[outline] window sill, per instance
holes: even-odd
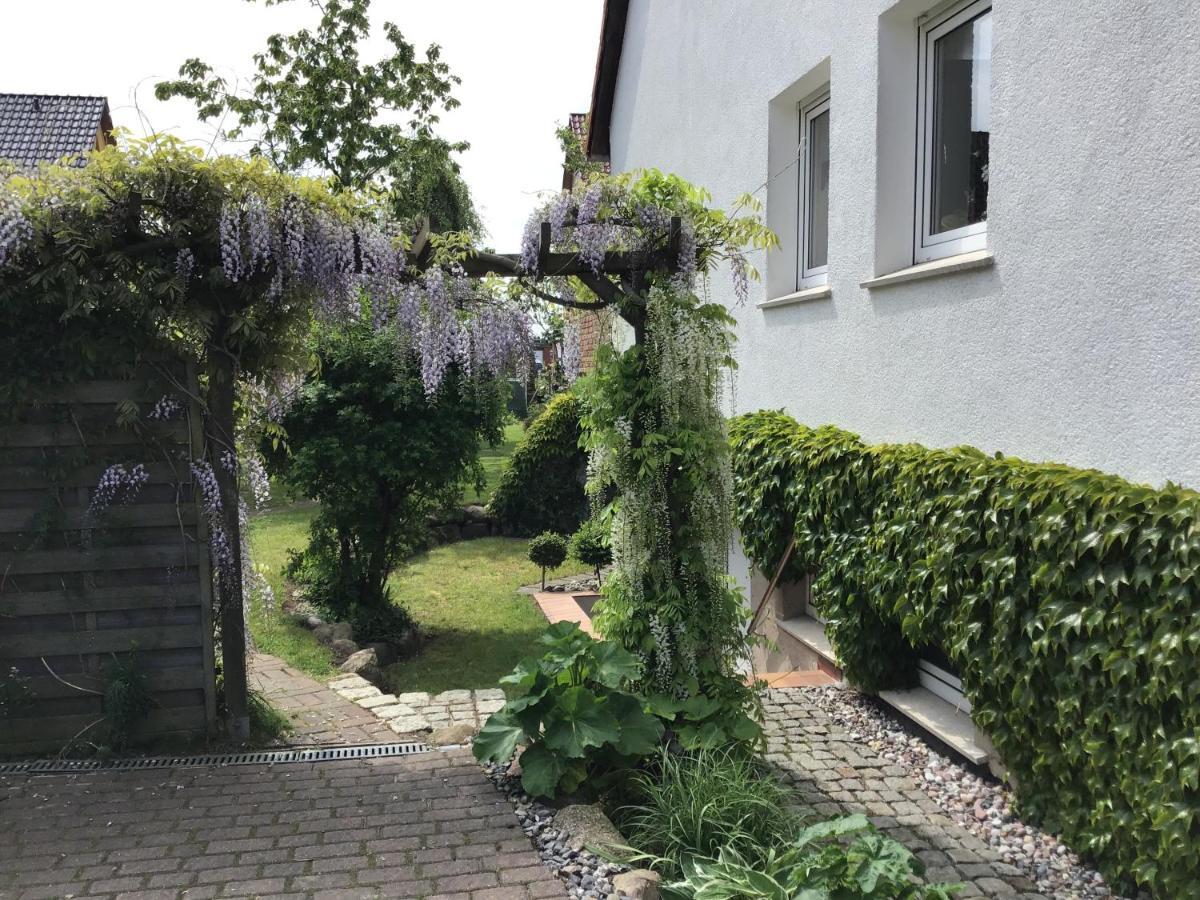
[[[827,284],[798,291],[775,298],[762,301],[757,304],[758,309],[765,309],[784,306],[822,299],[830,297],[832,293],[831,287]]]
[[[920,264],[861,282],[860,287],[871,289],[959,272],[991,267],[994,263],[994,254],[988,250],[978,250]]]

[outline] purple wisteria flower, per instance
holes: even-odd
[[[744,255],[738,253],[731,255],[730,260],[736,304],[740,306],[747,302],[749,294],[749,265]]]
[[[243,274],[244,268],[241,243],[241,211],[237,204],[231,200],[226,200],[222,208],[218,225],[219,240],[223,267],[226,278],[232,283],[237,283]]]
[[[128,503],[135,499],[141,489],[149,480],[149,474],[143,464],[137,464],[127,469],[125,465],[119,463],[110,466],[102,473],[93,491],[88,510],[89,517],[97,517],[115,502]]]
[[[157,421],[168,421],[177,417],[182,413],[183,409],[182,403],[175,397],[171,395],[163,395],[156,403],[148,415],[149,419]]]
[[[177,277],[185,284],[190,281],[194,273],[195,265],[195,257],[193,251],[188,248],[182,248],[176,253],[175,268]]]
[[[247,275],[266,270],[272,259],[272,231],[266,203],[261,197],[252,194],[246,200],[244,206],[244,222],[247,247],[247,256],[245,270]]]
[[[563,350],[561,362],[562,372],[568,383],[572,383],[579,377],[581,369],[581,332],[580,325],[577,319],[572,319],[565,322],[563,334]]]
[[[0,268],[2,268],[19,254],[24,247],[33,239],[33,228],[16,197],[6,194],[0,196]]]

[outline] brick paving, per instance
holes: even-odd
[[[907,847],[927,866],[926,881],[963,882],[961,897],[999,897],[1016,900],[1048,900],[1019,869],[1002,862],[988,845],[956,824],[918,787],[906,769],[879,757],[864,742],[854,739],[813,703],[806,688],[777,688],[769,691],[764,704],[768,758],[797,789],[803,801],[821,814],[832,816],[858,812],[867,814],[881,830]]]
[[[467,750],[452,750],[397,758],[259,767],[241,766],[43,776],[0,776],[0,899],[11,900],[73,896],[108,900],[157,897],[360,898],[386,897],[473,900],[524,900],[564,896],[564,887],[539,861],[513,814],[512,805],[486,780]]]
[[[368,710],[341,696],[330,687],[289,666],[281,660],[268,654],[256,653],[249,658],[249,680],[252,687],[260,691],[274,707],[292,719],[293,731],[282,740],[289,745],[377,744],[397,741],[397,735],[387,724]]]

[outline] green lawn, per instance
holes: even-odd
[[[484,538],[441,546],[418,555],[391,577],[394,600],[409,609],[425,640],[419,657],[391,666],[387,674],[393,691],[431,691],[494,686],[497,679],[533,650],[532,642],[547,625],[531,596],[515,593],[519,586],[538,582],[540,570],[526,558],[526,541],[512,538]],[[288,585],[283,575],[290,549],[303,548],[314,507],[308,503],[269,511],[250,520],[250,539],[256,565],[265,572],[280,602],[287,595]],[[256,606],[251,610],[250,625],[257,647],[320,679],[335,673],[328,650],[317,643],[308,630]],[[584,565],[571,561],[558,574],[583,571]]]
[[[441,546],[417,556],[390,579],[395,600],[408,609],[422,631],[424,642],[420,656],[388,668],[389,686],[393,692],[416,691],[438,692],[449,689],[491,687],[523,657],[533,652],[533,642],[547,625],[531,596],[516,594],[516,587],[538,581],[541,571],[526,558],[526,541],[510,538],[484,538]],[[566,569],[579,570],[581,566],[568,564]]]
[[[315,513],[315,504],[305,502],[278,508],[251,518],[249,526],[249,539],[255,565],[265,573],[279,604],[287,597],[289,588],[283,573],[291,550],[304,548],[307,540],[308,525]],[[300,670],[319,678],[328,677],[336,671],[329,650],[316,642],[306,628],[292,623],[275,611],[264,610],[257,602],[251,606],[249,626],[257,647],[265,652],[283,659]]]
[[[466,504],[486,505],[490,500],[498,484],[505,464],[524,434],[524,425],[518,420],[506,426],[502,443],[495,448],[485,447],[479,457],[485,473],[485,486],[482,493],[476,491],[474,485],[463,488],[462,502]]]

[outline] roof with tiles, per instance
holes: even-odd
[[[41,163],[58,161],[66,157],[80,157],[86,152],[96,148],[98,134],[108,135],[113,127],[106,98],[93,96],[40,95],[0,93],[0,160],[8,160],[23,168],[32,168]],[[82,165],[82,158],[74,164]]]

